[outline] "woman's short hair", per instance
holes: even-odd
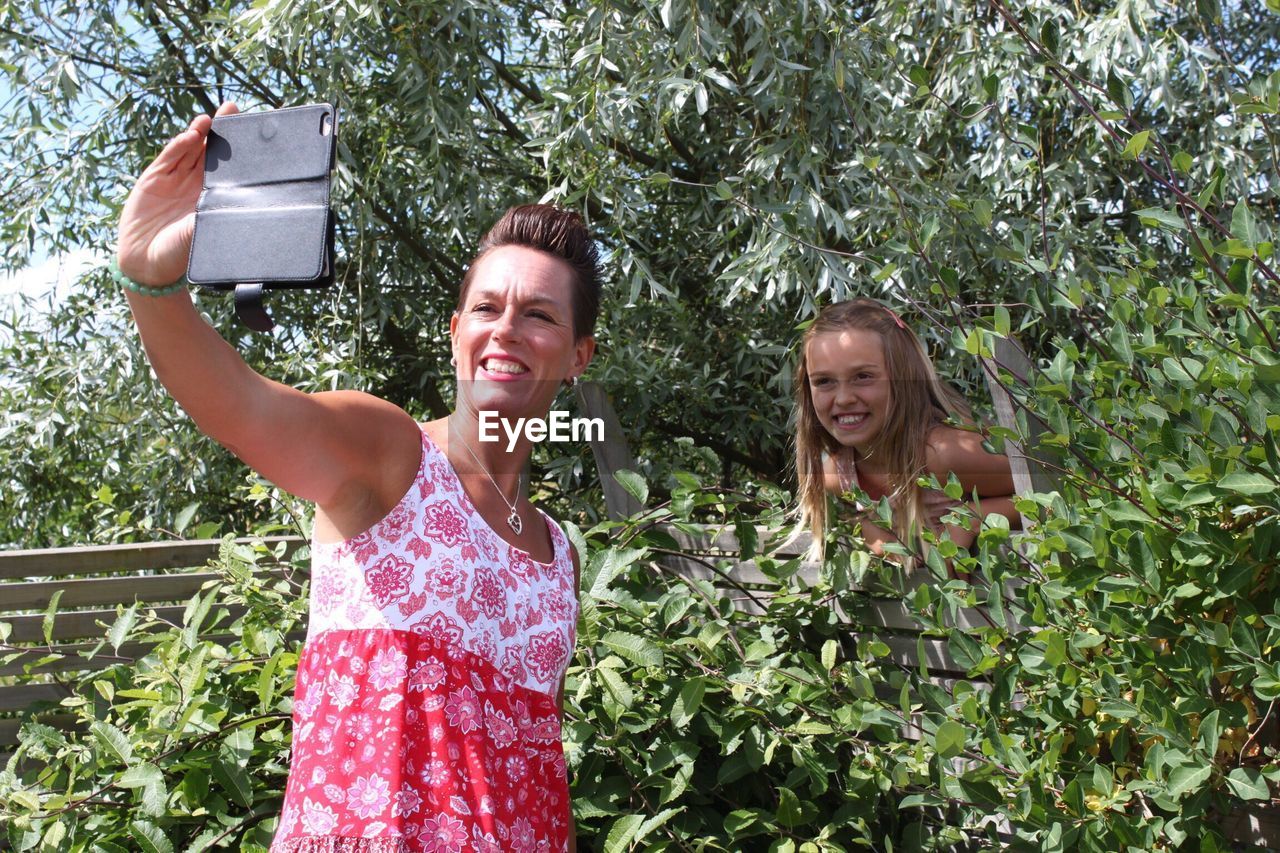
[[[490,252],[503,246],[521,246],[535,249],[565,261],[573,271],[572,309],[573,329],[575,339],[592,334],[599,311],[601,276],[599,250],[579,214],[547,204],[527,204],[509,208],[481,240],[477,253],[467,268],[461,283],[457,308],[461,310],[478,263]]]

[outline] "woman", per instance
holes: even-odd
[[[481,411],[509,420],[545,416],[559,388],[582,374],[592,357],[599,292],[598,253],[578,216],[540,204],[511,209],[488,235],[465,275],[450,329],[458,389],[456,410],[448,416],[421,426],[394,404],[354,390],[308,394],[259,376],[198,316],[184,287],[171,287],[185,272],[211,119],[202,115],[172,141],[138,179],[121,215],[117,261],[144,346],[159,379],[201,429],[279,487],[316,504],[309,636],[299,663],[291,770],[273,851],[564,850],[574,845],[561,739],[563,679],[575,638],[577,559],[563,532],[530,504],[522,475],[532,447],[523,435],[508,453],[507,444],[479,441]]]
[[[964,400],[940,381],[922,344],[896,313],[872,299],[857,299],[824,307],[804,334],[794,382],[797,413],[796,457],[801,524],[813,533],[812,559],[822,560],[828,523],[827,494],[842,495],[858,486],[875,500],[888,496],[893,513],[892,530],[876,525],[866,511],[859,513],[863,537],[873,552],[883,555],[886,542],[907,542],[918,548],[919,533],[926,527],[941,534],[943,517],[958,505],[941,492],[921,489],[916,481],[931,474],[944,484],[953,473],[969,495],[976,492],[981,500],[971,504],[979,519],[988,513],[1005,514],[1015,525],[1019,518],[1012,501],[1013,485],[1007,457],[984,451],[981,434],[945,424],[947,417],[971,426],[972,419]],[[954,543],[966,548],[976,539],[977,526],[945,526]]]

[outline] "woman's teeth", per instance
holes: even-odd
[[[845,415],[837,417],[836,422],[842,426],[854,426],[860,424],[870,416],[866,414],[860,414],[858,415]]]
[[[514,374],[522,374],[528,372],[527,368],[517,363],[509,361],[494,359],[487,359],[481,364],[487,371],[495,373]]]

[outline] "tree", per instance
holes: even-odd
[[[1258,225],[1276,212],[1269,182],[1277,167],[1271,107],[1280,81],[1257,71],[1275,66],[1276,16],[1259,7],[1071,7],[1044,2],[1015,12],[999,2],[923,10],[906,3],[776,5],[763,9],[673,1],[582,6],[418,3],[396,7],[269,3],[227,7],[171,2],[88,11],[75,5],[5,6],[1,46],[14,87],[0,131],[9,164],[1,183],[8,264],[20,264],[32,247],[108,246],[124,183],[191,114],[227,98],[267,107],[331,96],[342,108],[339,178],[341,286],[330,295],[276,300],[290,331],[272,340],[241,336],[251,359],[303,385],[360,384],[423,415],[445,412],[450,391],[442,358],[445,323],[471,242],[512,201],[537,197],[582,209],[609,252],[612,282],[594,375],[609,386],[644,467],[660,487],[672,464],[706,467],[727,481],[787,481],[788,348],[816,303],[858,293],[883,295],[929,336],[945,372],[971,392],[981,385],[960,344],[999,303],[1034,352],[1052,355],[1054,334],[1081,347],[1102,329],[1109,300],[1105,277],[1131,265],[1137,246],[1154,246],[1157,279],[1195,271],[1198,246],[1178,247],[1172,187],[1186,184],[1220,222],[1240,221],[1242,246],[1266,241]],[[546,462],[564,489],[585,467],[580,455]],[[178,505],[163,482],[137,500],[170,517]],[[199,489],[204,515],[231,512],[228,500]],[[103,305],[116,305],[100,275],[84,285]],[[11,448],[32,433],[10,423]],[[40,410],[38,392],[13,407]]]
[[[858,293],[884,297],[924,334],[945,374],[982,403],[978,359],[998,336],[1017,335],[1037,364],[1034,393],[1019,399],[1050,426],[1045,441],[1064,453],[1061,489],[1019,503],[1033,526],[1016,555],[996,556],[1007,530],[987,529],[977,571],[1028,582],[1011,600],[1035,631],[1019,635],[994,626],[973,644],[951,640],[1023,708],[965,705],[957,695],[928,693],[927,714],[959,724],[972,752],[989,746],[1014,764],[1035,753],[1036,795],[1004,779],[992,797],[1029,840],[1099,849],[1196,840],[1225,795],[1266,800],[1278,771],[1264,728],[1280,692],[1274,607],[1280,408],[1275,242],[1280,26],[1276,3],[1051,2],[734,4],[677,0],[589,3],[370,4],[157,2],[104,9],[14,1],[0,7],[0,57],[14,92],[0,114],[0,220],[8,265],[18,266],[33,248],[107,247],[125,181],[189,115],[227,98],[268,107],[329,97],[341,104],[339,287],[324,295],[274,300],[285,333],[257,338],[236,330],[219,298],[201,301],[255,363],[302,387],[367,387],[424,416],[448,410],[444,330],[471,242],[510,202],[540,197],[582,210],[608,251],[611,281],[593,374],[612,393],[656,502],[678,491],[672,472],[686,467],[725,485],[787,484],[789,349],[817,304]],[[32,544],[135,535],[142,514],[167,528],[186,505],[236,531],[280,514],[233,492],[240,470],[190,431],[147,383],[116,298],[99,273],[49,318],[17,316],[7,356],[0,459],[17,476],[2,509],[5,541]],[[573,518],[594,520],[601,504],[582,450],[541,458],[545,498]],[[949,726],[946,748],[922,760],[943,801],[963,811],[948,758],[964,747]],[[957,581],[915,599],[923,611],[977,602],[978,590]],[[582,677],[601,687],[609,678],[587,657]],[[647,625],[647,611],[613,615]]]

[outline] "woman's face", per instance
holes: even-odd
[[[817,334],[807,343],[806,354],[810,391],[819,423],[843,446],[857,449],[861,455],[871,448],[883,428],[891,395],[891,383],[885,367],[881,336],[876,332],[860,329],[848,329]]]
[[[545,416],[564,380],[582,374],[594,350],[594,339],[588,335],[577,341],[573,332],[573,269],[561,259],[526,246],[503,246],[488,253],[479,261],[462,307],[451,319],[450,330],[459,386],[459,405],[478,417],[481,411],[493,411],[506,418]]]

